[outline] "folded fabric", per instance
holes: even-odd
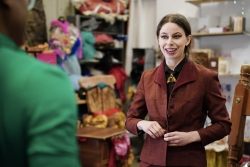
[[[118,0],[111,0],[107,1],[99,0],[81,0],[81,4],[78,8],[79,11],[84,14],[85,13],[91,11],[94,13],[104,13],[111,14],[109,13],[123,14],[126,9],[124,3]]]
[[[83,43],[83,47],[82,45],[83,51],[83,59],[86,60],[94,59],[96,54],[96,51],[94,47],[95,40],[94,36],[91,32],[83,31],[81,32]]]
[[[114,42],[114,40],[112,36],[105,34],[94,34],[95,39],[96,43],[109,43]]]
[[[38,53],[36,56],[37,59],[46,63],[52,64],[53,65],[57,65],[57,56],[55,52],[49,52],[45,53]]]

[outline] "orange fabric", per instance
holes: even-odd
[[[98,112],[94,113],[94,116],[103,115],[109,116],[114,114],[118,112],[122,112],[121,111],[120,109],[114,108],[115,109],[106,110],[108,111]]]

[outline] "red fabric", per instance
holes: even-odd
[[[79,142],[86,142],[87,138],[83,137],[79,137],[77,138]]]
[[[249,162],[250,160],[250,158],[246,157],[242,157],[240,161],[239,160],[239,165],[241,165],[245,162]]]
[[[119,10],[119,14],[123,14],[126,8],[125,7],[122,2],[121,2],[118,0],[111,0],[110,2],[106,2],[102,0],[84,0],[84,4],[82,4],[78,10],[81,12],[90,11],[94,11],[97,6],[101,4],[102,5],[111,9],[113,13],[117,13],[118,10]],[[101,7],[100,7],[97,13],[99,13],[103,12],[108,14],[111,12],[105,8]],[[120,6],[119,9],[118,8],[117,2]]]
[[[116,88],[119,92],[119,95],[123,102],[126,100],[125,94],[124,91],[125,86],[125,82],[127,78],[127,76],[123,68],[118,66],[114,67],[112,67],[108,73],[109,74],[113,75],[116,79]]]
[[[110,43],[114,41],[113,37],[109,35],[105,34],[94,34],[94,36],[97,44],[98,43]]]
[[[115,153],[115,149],[113,145],[111,146],[110,155],[108,167],[116,167]]]
[[[145,62],[145,57],[142,58],[137,61],[138,64],[143,65]]]
[[[121,110],[116,108],[108,110],[107,111],[99,112],[94,113],[94,116],[103,115],[110,116],[118,112],[121,112]]]

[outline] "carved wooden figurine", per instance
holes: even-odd
[[[238,163],[242,157],[243,151],[244,129],[245,128],[246,116],[250,116],[250,65],[242,65],[241,67],[241,71],[239,83],[236,85],[232,107],[231,119],[232,123],[232,129],[230,135],[229,133],[228,142],[229,147],[228,160],[228,167],[238,167]]]

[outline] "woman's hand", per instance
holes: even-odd
[[[156,138],[163,137],[165,130],[160,126],[158,122],[154,121],[148,121],[142,120],[144,121],[139,121],[137,124],[138,129],[141,130],[142,130],[153,138]]]
[[[200,137],[199,133],[197,131],[185,132],[176,132],[178,131],[174,132],[166,133],[164,136],[164,140],[168,142],[168,146],[183,146],[193,142],[196,142],[201,140]]]

